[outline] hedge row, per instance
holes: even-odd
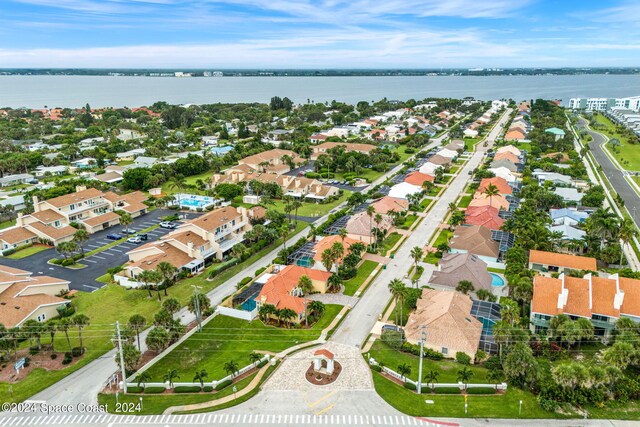
[[[226,380],[216,385],[215,390],[219,391],[227,387],[232,384],[232,380]]]
[[[477,387],[475,388],[468,388],[467,390],[467,394],[496,394],[496,390],[495,387]]]
[[[201,391],[201,387],[199,386],[177,386],[172,390],[176,393],[196,393]]]
[[[145,393],[152,394],[157,394],[162,393],[165,391],[165,387],[155,386],[157,387],[146,387],[144,390]]]

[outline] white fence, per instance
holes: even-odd
[[[270,360],[271,356],[267,354],[261,358],[259,362],[253,363],[244,367],[233,375],[228,375],[222,379],[203,382],[204,386],[211,386],[215,389],[217,385],[242,375],[247,372],[255,368],[260,364],[264,362],[268,362]],[[164,387],[166,390],[171,388],[168,382],[146,382],[139,385],[146,387]],[[173,388],[187,386],[185,387],[201,386],[201,382],[173,382]],[[127,387],[137,387],[139,383],[135,382],[127,382]],[[146,364],[145,368],[147,368]]]
[[[457,387],[461,390],[465,390],[465,384],[461,382],[455,383],[437,383],[433,384],[422,381],[422,389],[431,388],[438,388]],[[411,384],[417,387],[417,382],[408,378],[402,376],[395,371],[387,367],[382,367],[382,371],[388,375],[393,377],[405,383]],[[501,383],[499,384],[466,384],[466,389],[477,388],[483,388],[490,387],[495,388],[500,391],[507,391],[507,383]],[[372,358],[368,359],[371,365],[379,366],[379,363]]]
[[[258,313],[257,307],[250,311],[240,310],[228,307],[218,305],[216,309],[216,313],[219,314],[244,320],[251,321],[257,317]]]
[[[134,280],[132,280],[124,276],[118,275],[114,275],[113,277],[115,282],[122,286],[126,288],[137,288],[142,286],[142,284],[141,283]]]

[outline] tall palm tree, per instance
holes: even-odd
[[[496,186],[492,183],[491,183],[484,189],[483,194],[486,196],[490,199],[490,206],[494,206],[492,204],[492,197],[497,196],[501,193],[500,192],[497,186]]]
[[[178,201],[177,199],[178,206],[180,206],[181,200],[181,195],[185,190],[187,186],[186,181],[184,177],[180,175],[176,175],[169,180],[168,185],[169,189],[178,191]]]
[[[461,381],[464,385],[464,389],[466,390],[467,389],[467,385],[470,380],[473,376],[473,372],[466,366],[457,372],[457,381]]]
[[[335,252],[333,252],[330,248],[326,248],[321,254],[321,262],[327,271],[330,272],[332,271],[335,260]]]
[[[435,382],[436,384],[438,379],[440,372],[434,370],[430,370],[425,374],[424,379],[427,383],[427,385],[431,384],[431,387],[433,391],[435,387]]]
[[[162,261],[157,265],[156,270],[162,277],[164,289],[165,296],[167,296],[167,288],[173,284],[173,279],[177,271],[176,267],[170,263],[165,261]]]
[[[373,244],[373,219],[375,212],[376,214],[375,208],[371,205],[370,204],[367,208],[366,212],[370,219],[370,246],[374,245]]]
[[[153,275],[151,274],[151,270],[144,270],[139,274],[138,274],[136,278],[140,283],[142,283],[143,287],[147,289],[149,294],[149,297],[153,297],[153,295],[151,291],[151,288],[150,283],[152,283]]]
[[[503,382],[505,378],[504,372],[498,369],[493,369],[488,372],[487,379],[491,382],[495,384],[496,391],[499,384]]]
[[[223,368],[227,373],[229,375],[233,378],[239,370],[239,366],[238,365],[235,361],[232,360],[225,363]]]
[[[299,278],[297,286],[301,289],[302,293],[306,295],[307,294],[313,290],[313,283],[311,279],[306,275],[303,275]]]
[[[133,219],[129,213],[122,213],[120,216],[120,224],[124,226],[125,228],[125,232],[129,233],[129,229],[128,226],[132,224],[133,223]]]
[[[89,234],[86,230],[82,229],[78,229],[74,234],[73,237],[73,241],[77,244],[81,251],[81,254],[84,255],[84,248],[83,246],[85,242],[89,240]]]
[[[289,308],[285,308],[281,310],[280,309],[280,314],[281,318],[285,321],[286,324],[290,326],[291,322],[292,324],[293,319],[297,318],[297,313],[293,310]]]
[[[208,378],[208,374],[206,370],[204,369],[200,369],[202,370],[196,371],[196,372],[193,379],[194,382],[200,382],[201,387],[201,391],[203,390],[204,386],[204,381]]]
[[[162,308],[168,312],[172,315],[176,313],[180,310],[181,306],[180,302],[176,299],[174,298],[170,298],[165,300],[162,304]]]
[[[339,274],[333,274],[329,277],[328,281],[329,289],[338,291],[337,290],[341,288],[342,282],[343,284],[342,279]]]
[[[55,352],[55,340],[54,340],[56,332],[58,332],[57,323],[56,321],[50,321],[48,322],[43,324],[43,332],[49,334],[51,339],[50,343],[51,349],[50,347],[51,352]]]
[[[150,375],[147,371],[143,371],[136,376],[137,386],[140,387],[142,386],[143,390],[146,389],[146,383],[150,381],[151,380],[151,376]]]
[[[82,332],[82,331],[85,327],[89,325],[90,321],[90,320],[86,315],[82,314],[78,314],[74,316],[73,316],[72,320],[74,325],[78,328],[79,340],[81,351],[83,354],[84,352]]]
[[[258,312],[260,318],[263,322],[267,320],[271,316],[276,314],[276,309],[274,305],[270,304],[262,304]]]
[[[129,319],[128,324],[128,328],[136,333],[137,342],[138,346],[138,350],[141,350],[140,339],[140,332],[144,329],[146,325],[146,321],[145,317],[139,314],[133,314]]]
[[[70,318],[66,317],[65,317],[61,319],[60,319],[57,324],[58,330],[64,333],[69,347],[69,352],[70,350],[71,352],[72,348],[71,342],[69,336],[69,330],[73,324]]]
[[[261,354],[254,351],[250,353],[249,358],[250,362],[255,366],[261,361],[263,356]]]
[[[604,248],[606,242],[615,236],[619,227],[618,217],[608,209],[599,208],[586,220],[586,230],[600,238],[600,249]]]
[[[170,369],[165,373],[163,377],[163,381],[169,383],[169,388],[173,389],[174,380],[179,379],[180,377],[177,370],[175,369]]]
[[[394,279],[389,282],[388,287],[392,295],[395,300],[396,308],[396,313],[395,324],[399,326],[398,319],[398,307],[400,312],[400,318],[402,318],[402,313],[404,300],[406,293],[406,289],[405,285],[400,279]]]
[[[376,224],[376,228],[381,231],[380,226],[381,222],[382,224],[383,218],[381,214],[377,213],[374,218],[374,220]],[[377,233],[379,234],[376,236],[375,244],[376,242],[376,250],[377,248],[378,242],[381,233]]]
[[[416,271],[417,272],[418,265],[419,263],[422,259],[424,254],[422,248],[418,246],[416,246],[411,250],[410,254],[414,262],[414,275]]]
[[[624,218],[620,223],[618,231],[618,237],[622,243],[623,250],[629,243],[637,234],[637,232],[632,220],[628,218]],[[623,252],[621,249],[620,260],[620,265],[622,265]]]
[[[401,376],[402,381],[406,380],[406,376],[410,375],[411,373],[411,366],[405,363],[403,363],[397,367],[398,372]]]

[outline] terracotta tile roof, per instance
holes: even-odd
[[[349,237],[345,237],[344,243],[339,235],[333,235],[329,236],[326,236],[316,243],[314,247],[315,254],[313,258],[317,261],[321,262],[322,258],[322,253],[323,251],[332,247],[334,243],[338,242],[343,244],[345,251],[345,256],[347,255],[349,247],[353,244],[358,242],[358,241]]]
[[[104,195],[103,192],[94,188],[87,188],[87,189],[69,194],[46,200],[46,202],[58,208],[64,207],[74,203],[83,202]]]
[[[303,267],[295,265],[288,265],[272,278],[277,277],[283,278],[284,280],[297,284],[300,278],[305,275],[311,279],[317,281],[321,281],[326,282],[332,274],[326,271],[308,268]]]
[[[510,205],[506,198],[501,194],[490,197],[483,193],[476,193],[470,203],[469,202],[469,207],[480,207],[489,206],[493,207],[497,209],[508,210]]]
[[[215,232],[216,228],[230,222],[235,219],[240,220],[242,219],[242,215],[237,211],[237,209],[231,206],[227,206],[222,208],[216,209],[200,217],[190,221],[190,223],[207,231]]]
[[[165,242],[152,242],[152,245],[162,251],[162,253],[150,255],[136,262],[130,262],[124,266],[130,268],[139,268],[143,270],[154,270],[160,262],[168,262],[178,269],[182,267],[195,259],[189,256],[184,252],[176,248]]]
[[[454,231],[454,235],[450,242],[450,247],[453,249],[464,250],[472,254],[497,258],[499,254],[499,244],[491,238],[491,230],[487,228],[479,226],[459,226]]]
[[[620,310],[614,307],[613,302],[617,291],[615,280],[612,280],[599,277],[592,277],[592,306],[591,310],[593,313],[616,318],[620,316]],[[625,293],[625,300],[632,300],[634,299]],[[638,283],[634,283],[634,286],[638,286]],[[624,278],[620,278],[621,283]],[[640,310],[635,311],[640,313]],[[621,284],[621,290],[623,287]]]
[[[193,243],[194,247],[197,248],[207,243],[207,241],[193,231],[181,231],[177,230],[161,238],[165,240],[173,239],[187,246],[189,242]]]
[[[619,278],[620,288],[624,293],[624,297],[620,311],[625,314],[640,317],[640,280],[625,278]]]
[[[518,129],[512,129],[514,130],[509,130],[506,134],[504,138],[506,141],[515,140],[524,140],[525,138],[525,134],[522,130]]]
[[[470,355],[476,355],[482,332],[482,324],[470,314],[472,305],[471,297],[458,292],[429,289],[423,289],[421,298],[417,302],[417,308],[409,317],[405,330],[407,340],[414,342],[420,341],[422,333],[421,327],[426,326],[428,331],[425,345],[439,350],[443,347],[465,352]]]
[[[110,222],[120,218],[118,214],[114,212],[106,212],[106,213],[93,217],[87,219],[82,221],[85,224],[91,227],[94,227],[103,223]]]
[[[477,192],[481,193],[484,192],[487,187],[491,184],[497,187],[501,194],[505,195],[513,193],[513,189],[504,178],[498,177],[494,177],[490,178],[486,178],[482,179],[478,188]]]
[[[425,181],[433,182],[435,181],[435,177],[431,175],[426,174],[416,171],[406,176],[404,181],[411,184],[419,186],[423,186]]]
[[[590,293],[589,288],[589,283],[587,280],[571,277],[565,275],[565,288],[569,291],[569,296],[563,310],[564,312],[583,317],[590,318],[592,313],[589,304]]]
[[[549,252],[535,250],[531,250],[529,254],[529,263],[532,263],[546,265],[561,267],[578,270],[584,270],[597,271],[597,263],[595,258]]]
[[[499,230],[504,223],[504,219],[498,216],[498,211],[496,208],[489,206],[478,206],[465,210],[465,224],[482,226],[494,230]]]
[[[24,241],[30,239],[37,237],[36,234],[23,227],[18,226],[13,228],[7,229],[0,231],[0,240],[4,241],[8,244],[16,244]]]
[[[30,227],[36,230],[55,241],[72,235],[78,230],[70,226],[64,226],[60,228],[57,228],[43,224],[44,223],[35,222],[30,224],[25,227]]]
[[[333,360],[334,358],[334,354],[328,350],[326,349],[319,349],[314,352],[314,356],[323,356],[330,360]]]
[[[386,214],[390,211],[399,212],[403,212],[407,210],[409,206],[409,202],[405,199],[397,198],[386,196],[375,201],[371,204],[376,212],[382,214]]]
[[[51,223],[57,220],[64,220],[65,218],[64,216],[50,209],[46,209],[41,211],[32,213],[31,216],[41,222],[47,224]]]
[[[19,295],[28,287],[34,285],[54,284],[64,283],[68,284],[70,282],[64,280],[47,277],[46,276],[41,278],[37,277],[29,278],[29,280],[17,282],[11,285],[0,293],[0,310],[2,322],[6,328],[11,328],[20,325],[34,310],[43,305],[57,305],[68,304],[67,300],[47,293],[45,287],[40,289],[44,292],[27,295]]]
[[[561,280],[538,275],[534,277],[533,294],[531,309],[532,312],[546,314],[552,316],[562,313],[562,310],[558,308],[558,296],[560,295],[562,288],[562,284]]]
[[[515,164],[520,163],[520,159],[515,155],[511,152],[505,151],[506,152],[498,153],[494,156],[494,160],[508,160]]]
[[[305,301],[309,302],[305,298],[290,295],[298,286],[299,279],[304,275],[315,281],[321,281],[326,282],[332,274],[327,272],[293,265],[289,265],[268,279],[264,285],[256,299],[265,303],[273,305],[278,309],[289,308],[293,310],[297,313],[303,313],[305,310]]]

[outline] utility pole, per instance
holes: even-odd
[[[118,348],[120,361],[122,378],[123,384],[124,393],[127,394],[127,386],[126,371],[124,363],[124,358],[122,344],[121,339],[121,335],[119,321],[116,321],[117,338],[118,344]]]
[[[196,319],[198,326],[198,331],[202,331],[201,320],[201,316],[199,298],[199,292],[198,292],[200,288],[199,286],[191,285],[194,289],[194,304],[196,313]]]
[[[418,380],[417,393],[421,395],[422,383],[422,371],[424,351],[423,352],[424,347],[424,343],[426,338],[426,326],[422,324],[421,329],[420,354],[419,365]]]

